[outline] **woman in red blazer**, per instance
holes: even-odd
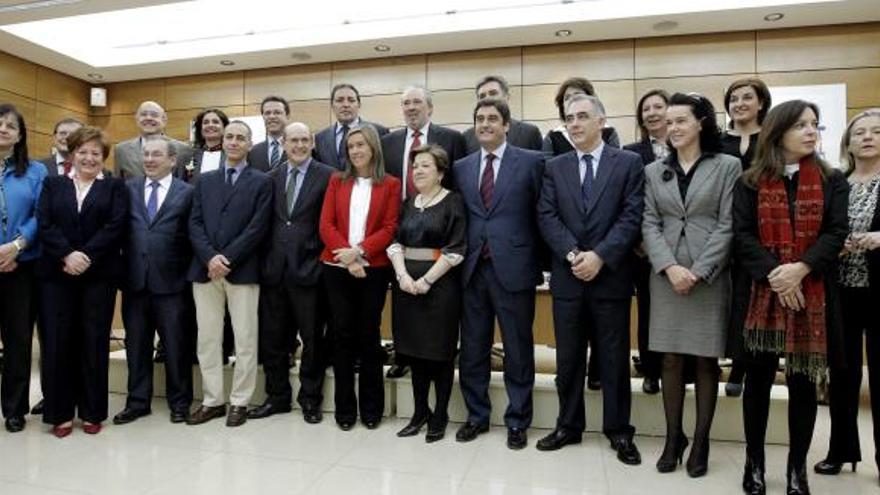
[[[346,138],[348,157],[345,171],[331,177],[324,199],[319,230],[325,248],[320,256],[325,266],[323,278],[331,311],[333,339],[333,364],[335,380],[335,419],[340,429],[347,431],[352,428],[360,411],[361,421],[369,430],[378,427],[384,412],[384,393],[382,371],[384,355],[380,342],[381,315],[391,274],[390,262],[385,252],[395,236],[401,199],[401,187],[399,179],[385,174],[383,157],[378,134],[371,125],[353,126]],[[354,362],[360,358],[358,395],[354,390]]]

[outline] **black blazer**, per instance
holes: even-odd
[[[537,151],[542,151],[542,136],[538,127],[532,124],[512,119],[511,118],[507,135],[507,142],[520,148],[529,149]],[[481,146],[476,136],[474,127],[469,127],[463,134],[466,144],[466,153],[469,154],[479,150]]]
[[[192,163],[191,161],[192,168],[188,169],[186,164],[182,165],[180,164],[176,165],[172,175],[177,178],[189,183],[193,183],[201,174],[201,167],[203,156],[205,152],[203,149],[195,148],[193,154]],[[225,160],[225,152],[221,151],[220,164],[221,169]]]
[[[331,166],[339,170],[344,170],[344,165],[339,162],[337,154],[336,137],[336,123],[334,123],[315,134],[315,145],[312,155],[318,161]],[[380,138],[388,134],[389,130],[380,124],[361,120],[359,125],[369,124],[375,128]]]
[[[329,180],[336,169],[312,159],[310,163],[291,215],[288,214],[286,202],[287,164],[270,172],[273,191],[273,203],[267,248],[262,265],[262,284],[276,285],[282,282],[289,285],[312,286],[319,282],[321,270],[320,256],[323,246],[319,236],[319,223],[324,196]]]
[[[657,160],[654,153],[652,143],[648,140],[640,140],[640,141],[625,145],[622,149],[634,152],[640,155],[643,165],[647,165]]]
[[[185,290],[187,285],[186,273],[192,259],[192,254],[188,231],[188,224],[194,188],[180,179],[174,178],[161,206],[152,222],[148,218],[145,197],[145,177],[137,177],[127,181],[129,201],[128,228],[128,236],[124,251],[127,268],[126,289],[136,291],[147,290],[154,294],[172,294]]]
[[[37,275],[44,279],[58,281],[83,280],[98,280],[119,283],[123,270],[121,250],[124,236],[129,201],[126,187],[122,179],[105,176],[103,180],[95,180],[83,203],[81,212],[77,212],[76,190],[72,179],[57,175],[45,179],[38,209],[39,236],[42,254],[37,263]],[[81,251],[91,259],[91,266],[80,276],[72,276],[63,272],[63,258],[75,251]]]
[[[268,155],[268,141],[263,141],[253,146],[248,155],[247,161],[250,166],[260,171],[267,172],[270,170],[270,165]],[[280,163],[284,163],[287,159],[286,152],[282,145],[281,150],[281,154]]]
[[[428,132],[428,143],[440,145],[446,152],[449,158],[450,167],[443,180],[443,186],[451,189],[455,188],[452,163],[467,155],[464,137],[456,130],[431,123]],[[402,177],[403,165],[403,155],[406,143],[407,129],[403,128],[389,133],[382,138],[382,145],[386,171],[390,174],[400,179],[404,189],[406,177]]]
[[[232,188],[226,185],[224,169],[207,172],[195,183],[192,210],[189,221],[189,233],[194,255],[188,274],[188,280],[200,283],[208,282],[207,264],[216,254],[222,254],[230,261],[231,271],[226,278],[231,284],[259,284],[260,274],[259,248],[268,229],[272,195],[271,182],[268,175],[250,166],[246,166]]]

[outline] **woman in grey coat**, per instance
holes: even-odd
[[[671,97],[667,113],[668,138],[673,150],[667,158],[653,162],[646,169],[645,209],[642,230],[645,250],[652,265],[649,350],[664,353],[661,378],[667,426],[666,445],[657,465],[659,472],[673,472],[681,460],[688,441],[682,430],[682,413],[684,394],[684,363],[686,355],[695,356],[696,372],[697,418],[693,445],[687,461],[687,471],[690,477],[702,476],[707,472],[709,447],[708,439],[717,398],[718,377],[717,358],[723,355],[726,338],[731,282],[727,265],[732,245],[732,191],[742,169],[738,159],[721,153],[720,133],[711,101],[701,95],[676,93]]]

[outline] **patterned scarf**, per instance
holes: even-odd
[[[818,274],[810,274],[801,281],[806,309],[797,312],[783,308],[767,280],[753,282],[744,332],[746,348],[751,351],[784,353],[786,360],[786,374],[803,373],[815,381],[825,372],[827,360],[824,278]],[[819,166],[809,157],[801,160],[795,203],[794,225],[791,224],[785,185],[783,179],[763,177],[758,184],[757,213],[760,242],[783,264],[798,261],[806,250],[817,241],[824,210],[823,184]]]

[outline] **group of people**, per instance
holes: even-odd
[[[867,308],[878,297],[880,252],[880,109],[855,115],[844,132],[839,170],[825,162],[819,149],[819,108],[806,100],[787,101],[771,108],[770,92],[759,78],[740,79],[729,86],[723,99],[732,125],[721,130],[711,101],[702,95],[649,90],[635,108],[642,139],[622,148],[591,83],[582,77],[565,80],[555,98],[563,124],[543,138],[536,126],[511,119],[508,84],[500,75],[478,81],[471,128],[463,133],[431,123],[432,93],[420,86],[407,87],[400,97],[404,126],[394,132],[360,118],[360,94],[352,84],[337,84],[329,98],[337,122],[315,134],[304,123],[291,122],[288,101],[272,95],[260,103],[268,138],[254,145],[249,125],[210,108],[195,117],[193,146],[163,136],[167,117],[160,104],[145,101],[134,115],[142,135],[115,146],[116,177],[103,167],[111,148],[103,131],[67,118],[55,127],[55,155],[40,162],[29,160],[24,118],[12,105],[0,105],[1,325],[5,359],[1,403],[8,431],[21,431],[28,406],[32,330],[36,320],[42,347],[43,418],[58,438],[70,435],[77,414],[86,433],[98,433],[107,417],[108,340],[117,288],[121,290],[129,373],[127,403],[113,423],[126,424],[151,413],[153,345],[156,331],[164,347],[170,422],[199,424],[225,416],[228,427],[292,410],[291,355],[302,341],[298,401],[306,422],[320,423],[325,366],[334,367],[336,424],[347,432],[358,422],[377,429],[384,413],[383,363],[379,326],[388,286],[392,286],[392,327],[397,363],[411,368],[415,414],[397,436],[416,436],[427,426],[426,442],[443,439],[456,362],[468,418],[454,435],[468,443],[489,429],[491,406],[488,393],[495,320],[503,337],[507,447],[520,450],[528,444],[535,370],[533,332],[536,290],[549,268],[556,350],[559,413],[555,429],[536,443],[545,452],[581,442],[585,424],[584,386],[591,381],[603,391],[603,432],[623,464],[642,463],[630,419],[630,300],[638,297],[639,349],[646,393],[662,392],[667,426],[666,445],[655,466],[662,473],[675,471],[691,443],[685,469],[691,478],[706,475],[721,356],[734,357],[736,374],[745,375],[743,409],[747,456],[742,485],[746,494],[766,493],[764,445],[771,389],[782,357],[789,391],[787,493],[809,493],[805,465],[816,416],[816,382],[830,369],[832,431],[827,458],[814,466],[816,473],[838,474],[843,464],[861,461],[856,420],[862,371],[862,334],[866,335],[870,378],[878,373],[877,323]],[[696,383],[696,425],[690,442],[681,425],[686,381]],[[224,334],[233,342],[235,362],[230,397],[223,394]],[[192,340],[205,398],[192,412]],[[259,361],[265,367],[267,400],[250,410]],[[872,394],[872,413],[880,412],[880,394]]]

